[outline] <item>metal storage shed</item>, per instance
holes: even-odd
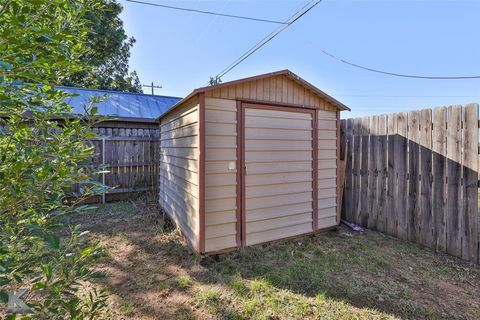
[[[349,108],[289,71],[285,70],[197,89],[176,104],[160,118],[160,183],[159,202],[162,208],[177,224],[192,247],[200,253],[212,253],[312,233],[334,227],[339,223],[338,196],[339,127],[340,111]]]

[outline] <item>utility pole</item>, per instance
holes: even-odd
[[[163,87],[160,85],[154,85],[154,83],[152,80],[151,85],[141,85],[144,87],[150,87],[151,89],[151,94],[154,95],[154,88],[158,88],[160,89]]]

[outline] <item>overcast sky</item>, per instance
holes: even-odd
[[[369,67],[399,73],[432,76],[449,76],[480,75],[480,1],[359,1],[325,0],[253,55],[222,78],[223,82],[240,78],[283,69],[289,69],[352,108],[352,113],[344,113],[343,117],[385,113],[429,107],[480,101],[480,79],[466,80],[425,80],[393,77],[369,72],[348,66],[321,53],[321,48],[343,59]],[[274,24],[170,10],[119,0],[124,7],[122,15],[127,33],[137,39],[130,62],[131,69],[137,71],[143,84],[153,82],[164,86],[156,94],[184,96],[197,87],[204,86],[211,76],[216,75],[263,37],[279,26]],[[284,21],[310,1],[238,1],[233,0],[203,1],[177,1],[145,0],[151,2],[217,12]],[[151,89],[145,88],[144,92],[149,93]]]

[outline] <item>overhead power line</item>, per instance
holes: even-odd
[[[297,21],[322,1],[323,0],[315,0],[308,3],[299,10],[292,15],[289,19],[284,22],[284,25],[280,26],[265,37],[257,43],[233,62],[217,75],[215,79],[220,79],[226,74],[245,60],[250,56],[261,48],[283,31]]]
[[[353,67],[376,73],[392,76],[398,77],[409,78],[421,79],[436,80],[457,80],[476,79],[480,79],[480,75],[443,76],[433,76],[413,74],[406,74],[387,71],[373,68],[354,63],[339,57],[325,50],[309,40],[306,41],[322,53],[340,62],[348,65]]]
[[[128,2],[134,3],[151,6],[159,7],[168,9],[184,11],[210,15],[220,16],[224,17],[240,19],[261,22],[276,24],[286,24],[286,22],[278,21],[267,19],[259,18],[244,16],[228,14],[221,13],[217,12],[207,11],[189,8],[172,6],[168,5],[160,4],[151,2],[134,0],[125,0]]]

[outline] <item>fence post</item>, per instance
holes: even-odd
[[[105,185],[105,164],[105,150],[106,140],[105,136],[102,136],[102,184]],[[106,202],[106,197],[105,190],[102,194],[102,204],[105,204]]]

